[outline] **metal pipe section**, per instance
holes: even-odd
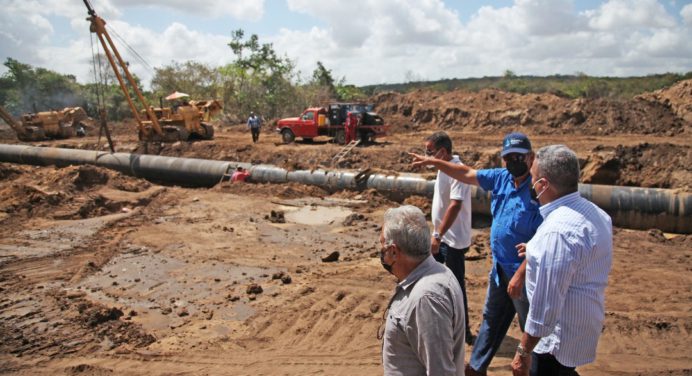
[[[23,145],[0,145],[0,161],[21,164],[66,166],[71,165],[90,164],[116,170],[126,174],[151,180],[186,186],[202,186],[209,187],[218,184],[224,174],[238,167],[244,167],[252,173],[249,181],[263,183],[284,183],[293,182],[318,186],[329,191],[374,189],[389,197],[399,200],[412,195],[433,196],[434,181],[426,180],[417,174],[386,175],[363,172],[312,170],[291,171],[271,165],[253,165],[245,163],[122,153],[111,153],[83,150],[35,147]],[[687,234],[692,233],[692,222],[690,218],[692,203],[692,194],[663,189],[609,186],[580,184],[579,189],[581,195],[595,203],[611,215],[614,225],[625,228],[642,229],[658,228],[663,231]],[[479,214],[490,215],[490,193],[472,185],[472,212]]]

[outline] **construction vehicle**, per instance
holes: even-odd
[[[81,107],[69,107],[59,111],[48,111],[23,114],[18,121],[10,115],[1,105],[0,108],[0,116],[17,134],[19,141],[41,141],[53,139],[65,139],[74,136],[78,129],[83,130],[87,125],[84,121],[89,118],[86,113]]]
[[[325,107],[312,107],[304,110],[300,117],[287,118],[278,120],[276,130],[281,135],[283,143],[292,143],[297,136],[309,141],[318,136],[325,136],[332,137],[334,142],[341,145],[345,144],[345,123],[348,112],[357,112],[361,120],[356,130],[356,137],[363,143],[373,141],[375,138],[385,136],[388,128],[381,117],[372,111],[372,105],[361,103],[332,103]]]
[[[100,17],[96,13],[88,0],[83,0],[88,10],[91,32],[96,34],[102,46],[106,56],[122,90],[139,128],[139,137],[141,141],[175,142],[180,140],[185,141],[192,137],[204,139],[213,139],[214,129],[212,125],[202,120],[204,113],[197,106],[188,104],[173,109],[167,108],[155,108],[150,106],[135,82],[129,70],[128,65],[122,58],[105,27],[106,22]],[[143,109],[140,112],[134,102],[125,84],[123,73]]]
[[[162,128],[170,136],[167,141],[187,140],[192,137],[207,139],[212,139],[214,135],[214,127],[209,123],[223,108],[220,102],[216,100],[206,100],[198,101],[192,100],[181,105],[170,107],[157,107],[152,109],[154,114]],[[146,110],[142,110],[140,115],[150,121],[149,116]],[[177,136],[174,135],[177,130]]]

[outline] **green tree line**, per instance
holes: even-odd
[[[368,85],[360,88],[366,95],[373,95],[380,92],[388,91],[407,92],[419,89],[429,89],[443,92],[459,89],[475,92],[484,89],[495,88],[510,92],[523,94],[536,93],[552,93],[559,96],[573,99],[580,98],[593,98],[630,99],[637,95],[671,86],[677,82],[692,78],[692,71],[683,74],[673,73],[659,74],[636,77],[592,77],[580,72],[573,75],[529,76],[518,76],[510,70],[506,70],[502,77],[490,77],[459,79],[446,79],[434,81],[412,81],[396,84]]]
[[[161,99],[176,90],[191,95],[190,99],[216,99],[222,101],[225,112],[231,120],[242,121],[252,110],[269,119],[299,114],[306,106],[323,105],[330,101],[365,100],[365,95],[355,86],[345,84],[345,78],[336,79],[320,60],[316,62],[316,68],[310,78],[302,79],[293,62],[289,58],[279,56],[271,44],[260,43],[256,34],[246,37],[243,30],[232,31],[228,45],[232,60],[230,64],[216,67],[194,61],[176,62],[156,69],[149,90],[143,93],[151,106],[170,105]],[[127,101],[104,57],[100,55],[95,57],[94,68],[99,83],[79,84],[73,76],[31,66],[10,58],[3,64],[9,69],[0,78],[0,104],[16,115],[21,113],[42,111],[80,105],[92,116],[97,115],[97,97],[105,104],[110,120],[117,120],[132,117]],[[129,88],[131,97],[136,98]],[[139,87],[139,79],[135,77]]]

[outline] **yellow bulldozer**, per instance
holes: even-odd
[[[214,135],[214,129],[210,122],[223,108],[220,102],[216,100],[206,100],[198,101],[193,100],[171,107],[160,107],[152,108],[152,112],[155,116],[163,131],[162,140],[172,142],[180,140],[185,141],[192,137],[204,139],[212,139]],[[140,114],[142,117],[145,126],[151,127],[151,120],[150,116],[146,110],[142,110]]]
[[[0,116],[17,134],[19,141],[41,141],[53,139],[64,139],[72,137],[76,134],[82,136],[87,125],[84,121],[89,118],[84,110],[80,107],[69,107],[59,111],[48,111],[23,114],[19,120],[16,119],[0,105]]]

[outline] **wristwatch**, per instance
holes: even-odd
[[[432,235],[432,237],[438,240],[440,240],[441,237],[439,233],[437,232],[433,232]]]
[[[528,352],[523,348],[521,344],[518,344],[516,349],[516,353],[522,358],[526,358],[530,356],[530,352]]]

